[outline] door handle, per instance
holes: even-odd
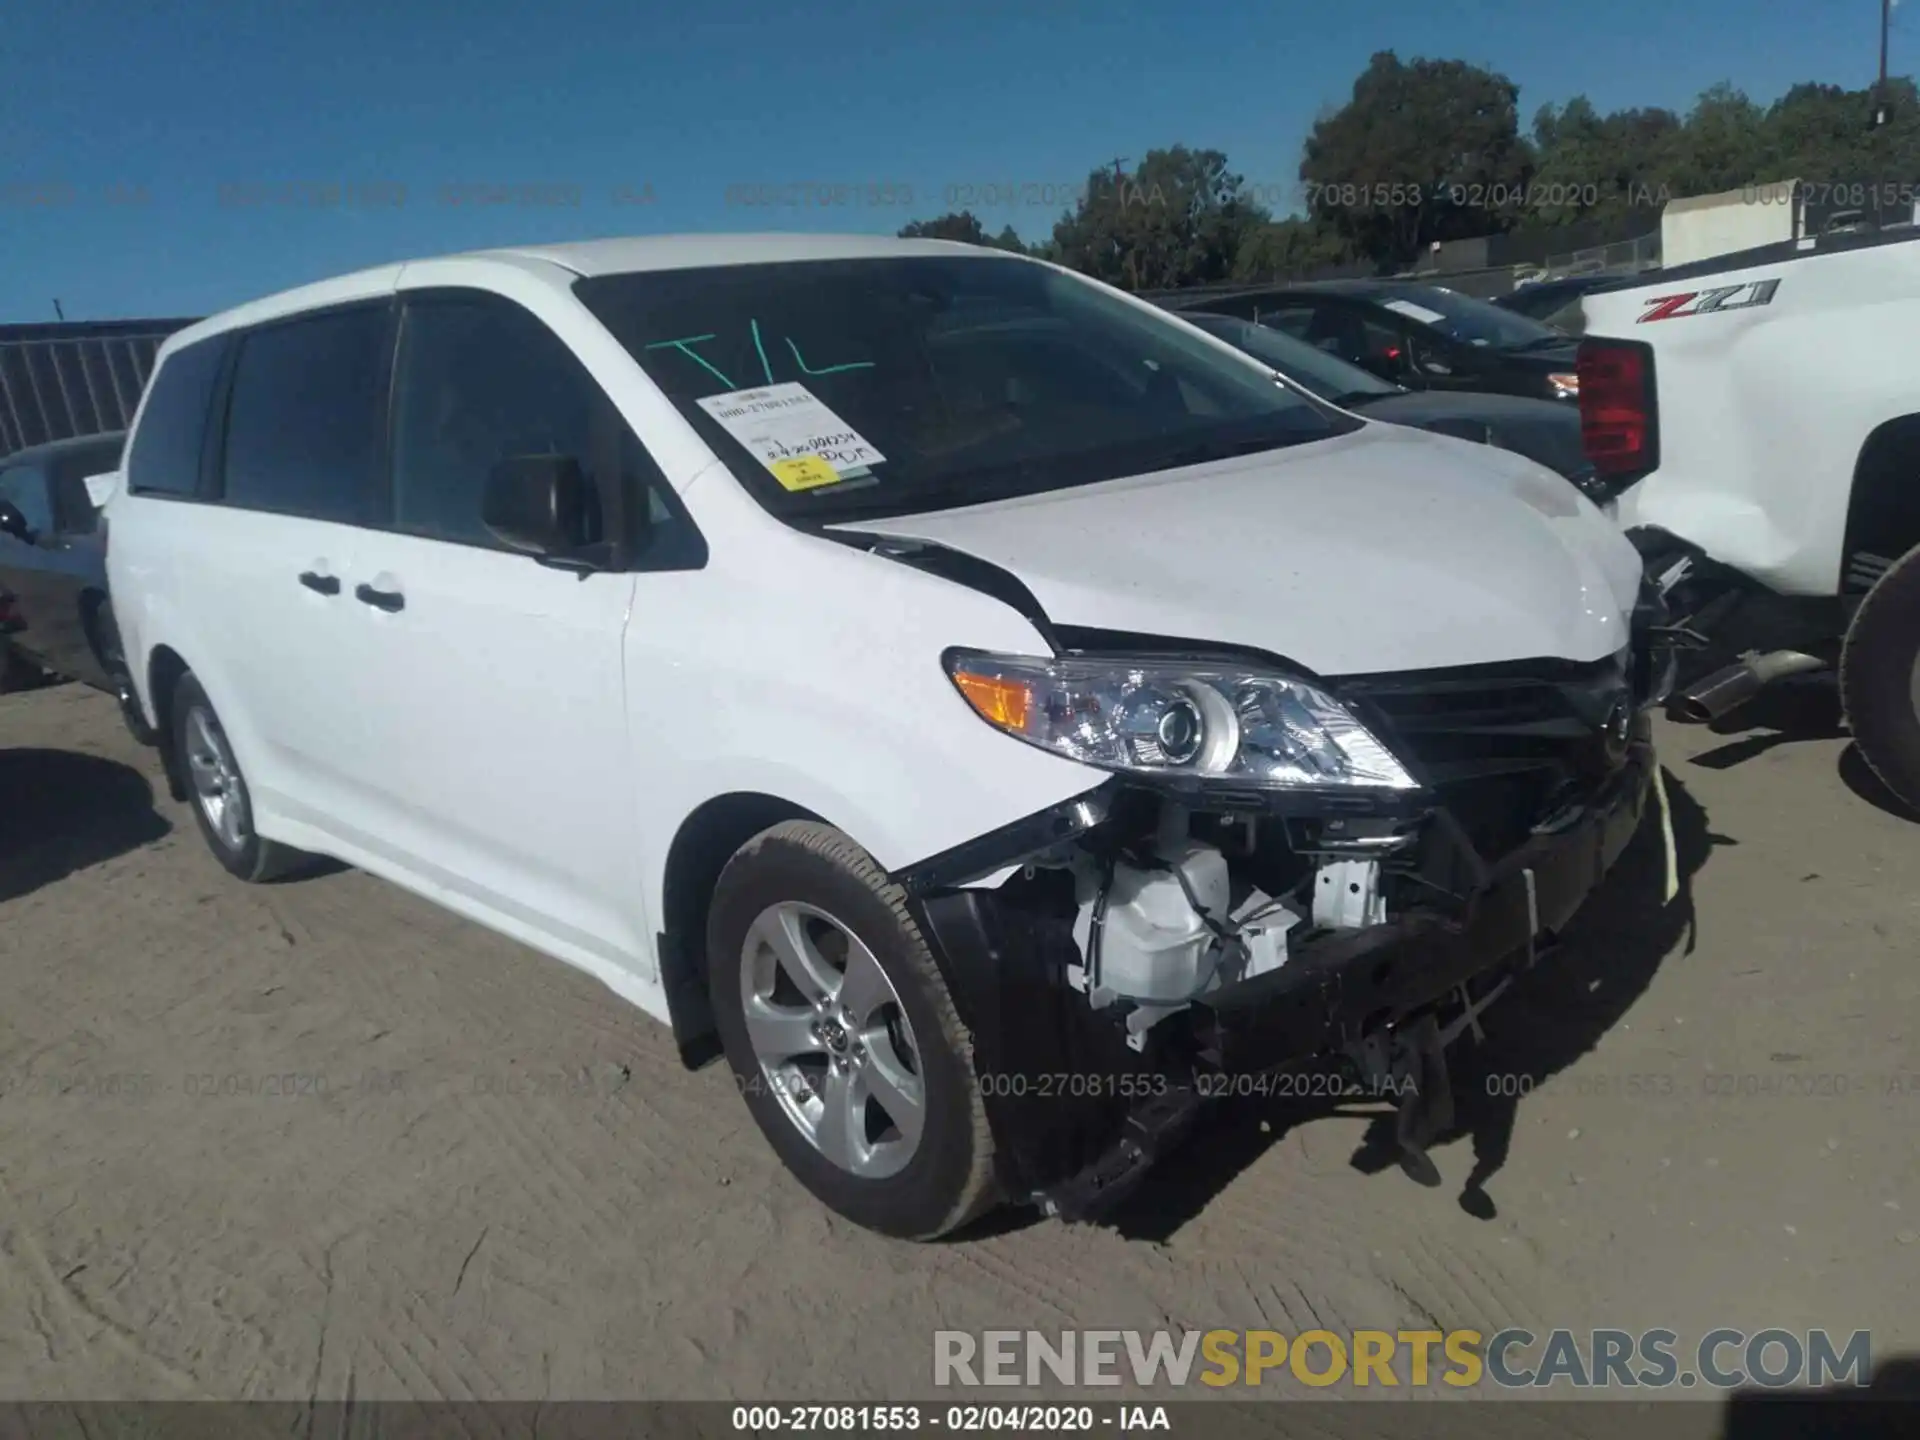
[[[376,589],[368,584],[362,583],[356,586],[355,597],[362,602],[388,613],[396,612],[404,608],[405,598],[402,592]]]
[[[297,577],[303,586],[320,594],[330,596],[339,594],[341,583],[337,576],[323,575],[314,571],[304,571]]]

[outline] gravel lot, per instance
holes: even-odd
[[[1113,1228],[1069,1228],[1016,1215],[959,1242],[924,1248],[878,1240],[830,1218],[778,1169],[720,1068],[685,1074],[665,1032],[581,976],[358,872],[252,889],[227,879],[105,698],[69,684],[0,700],[0,1396],[55,1398],[926,1398],[935,1328],[1569,1326],[1871,1329],[1876,1363],[1919,1350],[1920,827],[1876,799],[1818,689],[1784,694],[1743,734],[1662,731],[1681,873],[1680,897],[1663,908],[1658,831],[1645,831],[1570,943],[1489,1013],[1487,1043],[1464,1051],[1462,1136],[1436,1151],[1445,1186],[1426,1190],[1370,1159],[1368,1113],[1304,1115],[1251,1103],[1228,1109]]]

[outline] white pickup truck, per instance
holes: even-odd
[[[1744,652],[1734,664],[1682,684],[1669,706],[1676,719],[1716,719],[1783,675],[1835,667],[1853,738],[1865,760],[1898,797],[1920,806],[1920,351],[1913,340],[1920,304],[1920,235],[1904,226],[1898,230],[1803,239],[1664,271],[1582,297],[1580,375],[1584,445],[1615,498],[1614,509],[1665,590],[1674,624]]]

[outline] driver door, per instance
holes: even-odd
[[[507,548],[481,522],[482,493],[492,467],[515,455],[571,455],[594,484],[604,524],[627,512],[612,496],[638,448],[606,395],[562,341],[528,309],[478,291],[438,290],[405,296],[392,391],[390,498],[381,524],[365,536],[341,596],[362,669],[369,766],[379,774],[381,815],[368,829],[370,842],[420,887],[544,949],[632,969],[652,955],[637,899],[634,768],[626,727],[623,638],[636,578],[631,571],[559,569]]]

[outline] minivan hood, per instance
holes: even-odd
[[[1397,426],[1371,424],[1327,441],[1007,501],[835,527],[840,530],[928,541],[995,563],[1021,580],[1055,624],[1260,649],[1327,677],[1541,658],[1593,661],[1623,649],[1642,571],[1637,554],[1621,532],[1564,480],[1517,454]]]

